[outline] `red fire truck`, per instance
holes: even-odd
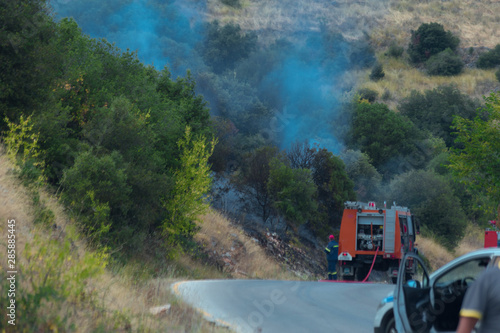
[[[499,231],[497,226],[496,221],[488,221],[491,226],[491,228],[487,228],[485,231],[485,237],[484,246],[485,248],[492,247],[500,247],[500,231]]]
[[[367,274],[374,261],[373,269],[387,272],[392,280],[396,282],[400,260],[406,252],[416,252],[415,243],[415,238],[418,231],[418,226],[415,218],[407,207],[398,206],[394,203],[391,208],[386,208],[385,202],[383,208],[377,207],[375,202],[364,203],[348,201],[345,206],[341,223],[339,241],[338,274],[340,280],[362,280]],[[406,267],[408,274],[413,273],[413,268],[410,261],[409,267]]]

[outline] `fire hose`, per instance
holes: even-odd
[[[376,252],[374,256],[372,264],[368,273],[364,280],[361,282],[366,282],[370,275],[374,266],[375,261],[378,253],[379,247],[377,247]]]

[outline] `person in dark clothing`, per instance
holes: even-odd
[[[337,280],[337,274],[336,267],[338,259],[338,244],[335,240],[334,236],[330,235],[329,237],[330,241],[324,251],[325,251],[327,257],[328,265],[328,280]]]
[[[487,268],[467,290],[461,308],[459,325],[457,329],[457,333],[468,333],[473,332],[475,326],[478,321],[481,323],[478,332],[483,333],[494,333],[499,332],[500,326],[500,283],[500,258],[496,258],[491,267]]]

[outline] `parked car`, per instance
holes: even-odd
[[[489,264],[500,257],[500,248],[486,248],[466,254],[451,261],[429,275],[426,267],[421,258],[413,253],[407,253],[401,261],[401,265],[414,265],[415,274],[411,278],[403,274],[405,270],[399,269],[399,273],[395,291],[382,300],[377,310],[374,323],[374,333],[418,332],[455,332],[459,322],[459,313],[466,290]]]

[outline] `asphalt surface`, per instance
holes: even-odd
[[[185,301],[204,314],[207,319],[228,327],[239,333],[270,332],[274,333],[357,332],[373,332],[373,323],[378,303],[390,292],[394,290],[394,285],[373,283],[311,282],[287,281],[250,280],[204,280],[179,282],[171,286],[174,292]]]

